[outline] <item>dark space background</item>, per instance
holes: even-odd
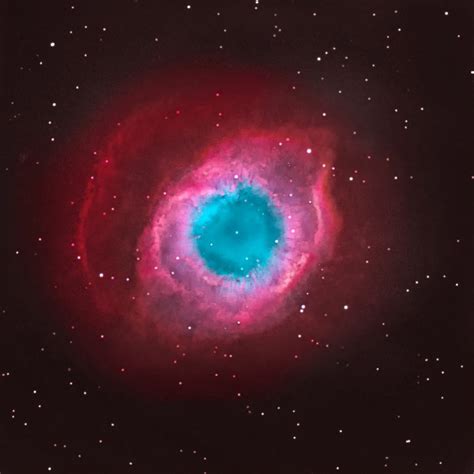
[[[2,151],[1,184],[4,213],[2,235],[3,276],[0,323],[0,474],[58,473],[73,474],[123,473],[286,473],[290,474],[369,473],[468,474],[474,471],[472,279],[472,151],[473,9],[469,2],[428,0],[369,2],[330,1],[242,2],[119,0],[113,2],[7,1],[1,9]],[[180,63],[198,63],[203,60],[222,64],[238,62],[290,71],[301,70],[326,92],[342,89],[360,129],[369,127],[372,138],[395,152],[418,181],[407,197],[409,221],[398,232],[410,234],[414,246],[402,262],[410,281],[420,280],[416,293],[402,302],[388,297],[383,310],[389,323],[368,329],[351,352],[335,355],[331,363],[287,384],[284,388],[247,400],[163,401],[141,398],[104,380],[70,348],[75,336],[57,324],[60,310],[48,296],[46,272],[52,252],[47,227],[35,210],[35,202],[47,199],[48,181],[58,174],[57,151],[98,107],[106,107],[118,85],[157,69]]]

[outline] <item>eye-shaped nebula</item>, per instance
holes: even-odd
[[[193,330],[196,338],[240,336],[270,327],[286,315],[281,308],[292,289],[320,261],[327,257],[327,249],[334,237],[334,219],[328,194],[324,187],[328,174],[322,166],[325,160],[330,163],[324,139],[317,130],[267,130],[254,128],[238,132],[203,150],[198,165],[187,172],[158,196],[148,223],[138,242],[140,258],[136,265],[137,277],[143,289],[148,290],[140,300],[141,311],[154,317],[177,334]]]
[[[289,79],[272,73],[190,68],[154,76],[118,94],[114,103],[92,118],[90,130],[80,138],[80,149],[93,149],[94,164],[77,158],[88,178],[74,226],[73,257],[82,274],[69,283],[68,301],[87,330],[107,333],[98,350],[85,336],[82,353],[92,355],[98,366],[125,378],[137,390],[151,390],[162,395],[232,394],[246,393],[283,380],[302,361],[314,360],[314,351],[335,329],[342,334],[355,325],[354,321],[326,320],[330,309],[344,314],[347,288],[360,295],[365,282],[355,275],[353,262],[342,264],[341,250],[353,244],[338,245],[344,220],[341,203],[347,207],[350,198],[336,199],[334,180],[342,126],[329,121],[314,93],[296,92]],[[348,218],[348,226],[366,212],[357,202]],[[326,265],[340,276],[329,286]],[[77,292],[78,281],[83,281],[84,292]]]

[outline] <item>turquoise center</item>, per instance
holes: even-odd
[[[193,217],[191,233],[196,245],[199,254],[208,268],[216,274],[237,278],[249,276],[251,272],[266,267],[269,263],[276,246],[281,242],[283,230],[283,220],[268,196],[258,189],[246,184],[242,184],[232,191],[214,195],[203,202],[198,208]]]

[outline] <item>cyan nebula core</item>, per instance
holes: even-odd
[[[208,199],[199,206],[192,224],[192,235],[195,240],[198,251],[208,268],[219,275],[225,275],[237,279],[244,277],[249,278],[251,272],[263,271],[270,262],[276,246],[280,244],[283,230],[283,219],[267,195],[256,188],[243,184],[233,191],[213,196]]]

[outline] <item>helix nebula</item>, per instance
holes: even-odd
[[[135,390],[170,396],[235,396],[279,385],[319,357],[314,352],[330,345],[327,340],[334,332],[341,338],[354,331],[354,321],[344,321],[351,292],[361,295],[365,284],[342,255],[352,243],[340,244],[341,230],[368,210],[346,207],[353,202],[336,186],[338,151],[348,147],[343,144],[344,125],[330,120],[313,91],[296,91],[288,77],[271,72],[234,68],[222,69],[189,67],[149,76],[118,91],[112,105],[101,109],[71,147],[71,153],[81,152],[73,180],[82,186],[73,219],[57,233],[72,238],[59,268],[74,265],[73,277],[64,279],[65,299],[85,331],[107,333],[99,350],[84,337],[81,352],[96,360],[94,364],[120,380],[122,374]],[[352,217],[345,222],[344,205]]]
[[[6,0],[4,10],[2,136],[2,293],[0,316],[0,474],[472,474],[472,312],[472,139],[472,2],[428,1],[197,1],[123,0],[95,2]]]

